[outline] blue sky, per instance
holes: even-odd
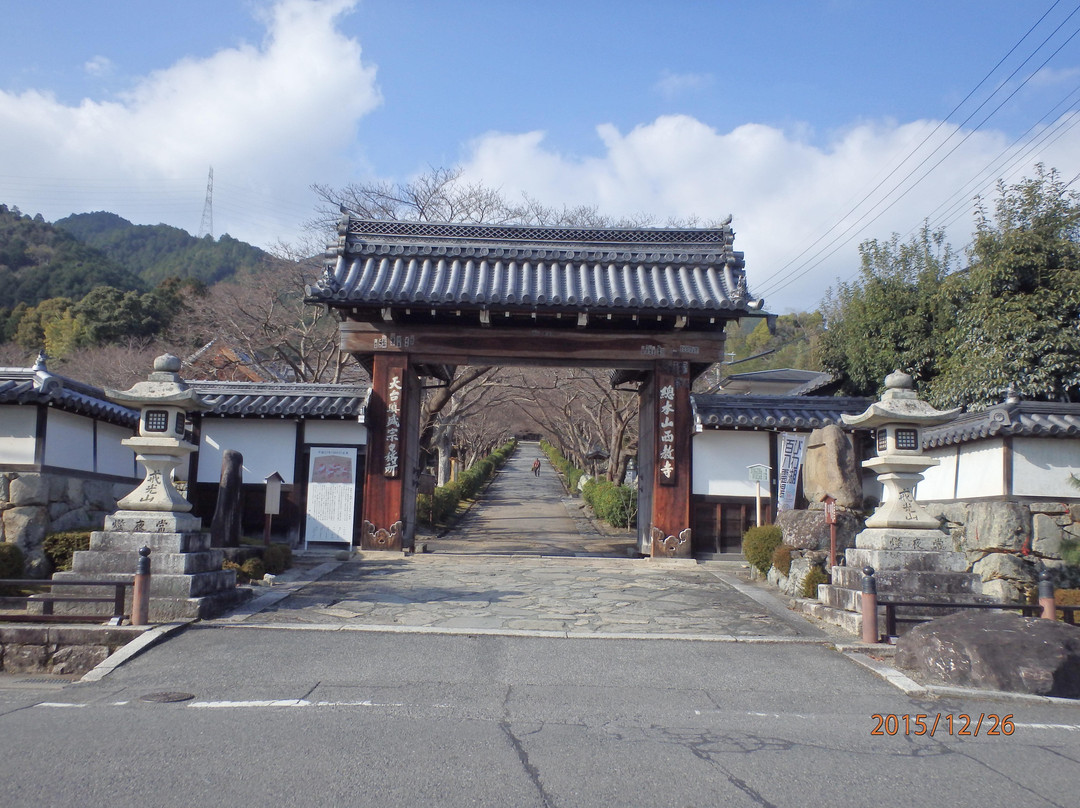
[[[198,231],[208,166],[215,168],[214,229],[263,245],[296,239],[314,204],[309,184],[407,178],[430,166],[459,166],[468,178],[554,205],[590,204],[614,216],[648,213],[657,220],[734,216],[737,249],[745,250],[750,286],[773,311],[813,308],[827,286],[858,271],[857,242],[908,233],[927,217],[962,248],[971,231],[971,197],[1002,177],[1014,182],[1041,159],[1070,179],[1080,171],[1080,128],[1068,129],[1080,98],[1080,14],[1077,2],[858,2],[851,0],[788,2],[514,2],[413,0],[141,0],[0,0],[0,201],[53,220],[75,211],[109,209],[139,223],[166,223]]]

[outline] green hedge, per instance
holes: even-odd
[[[458,475],[457,479],[444,486],[437,486],[433,495],[418,495],[417,500],[417,519],[419,523],[431,527],[438,524],[445,524],[453,517],[461,501],[475,498],[486,483],[511,455],[516,448],[517,443],[516,439],[512,439],[475,463],[468,469]]]
[[[548,458],[552,465],[564,478],[571,495],[575,497],[578,493],[578,483],[585,472],[572,464],[563,455],[558,448],[543,440],[539,443],[541,449]]]
[[[621,486],[604,479],[592,478],[583,487],[583,497],[599,518],[616,527],[623,528],[630,528],[636,523],[637,511],[637,491],[635,487]]]

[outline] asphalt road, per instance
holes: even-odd
[[[1075,806],[1080,782],[1080,707],[1014,701],[913,700],[822,644],[428,635],[294,628],[197,625],[94,683],[0,689],[0,803],[4,806],[499,806],[905,806]],[[875,714],[941,716],[934,738],[904,733],[873,735]],[[1012,714],[1012,735],[987,736],[990,714]],[[979,737],[960,737],[961,714],[985,717]],[[160,703],[141,700],[156,693],[190,693],[188,701]]]

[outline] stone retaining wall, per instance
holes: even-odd
[[[0,625],[0,670],[10,674],[43,673],[80,675],[89,671],[117,650],[142,634],[148,627],[60,626],[14,625]]]
[[[101,530],[106,515],[116,510],[118,499],[126,495],[137,481],[121,482],[49,472],[8,471],[0,473],[0,541],[18,544],[25,554],[27,578],[47,578],[53,570],[42,548],[43,539],[52,532],[84,529]]]
[[[983,593],[1005,602],[1024,601],[1036,587],[1039,570],[1043,566],[1052,571],[1056,588],[1080,588],[1080,567],[1068,565],[1061,558],[1062,539],[1080,539],[1080,503],[992,501],[987,502],[921,503],[929,513],[940,519],[952,538],[953,550],[965,553],[970,571],[981,575]],[[768,579],[788,595],[799,596],[803,580],[814,565],[822,566],[828,550],[828,528],[818,504],[809,510],[781,512],[776,523],[783,530],[784,542],[794,549],[790,576],[784,576],[774,569],[769,572]],[[840,510],[838,514],[838,556],[854,544],[854,537],[862,528],[862,521],[851,512]]]
[[[1080,588],[1080,567],[1067,565],[1061,558],[1062,539],[1080,539],[1080,504],[1055,502],[1001,502],[922,503],[930,513],[943,520],[943,525],[952,536],[954,548],[966,554],[970,570],[982,576],[984,593],[1004,601],[1024,600],[1029,592],[1035,588],[1040,567],[1045,567],[1053,572],[1055,586],[1059,588]]]

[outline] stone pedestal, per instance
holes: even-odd
[[[222,569],[223,550],[211,548],[210,534],[202,530],[201,520],[187,513],[129,510],[121,510],[106,518],[104,530],[91,533],[90,551],[79,551],[74,554],[72,571],[54,574],[54,580],[130,580],[136,569],[139,548],[146,546],[151,549],[150,621],[155,623],[187,618],[209,618],[232,608],[251,596],[251,590],[236,587],[235,571]],[[83,594],[78,586],[56,588],[58,594]],[[87,594],[101,594],[99,590]]]
[[[951,538],[941,529],[868,528],[856,536],[856,547],[845,551],[845,565],[832,568],[832,584],[819,587],[820,609],[810,611],[822,619],[848,629],[857,634],[861,633],[861,590],[864,566],[874,567],[879,600],[937,603],[992,602],[981,594],[981,578],[976,574],[968,572],[965,553],[953,551]],[[950,613],[948,608],[904,607],[900,614],[937,615]],[[885,629],[882,616],[881,632]]]

